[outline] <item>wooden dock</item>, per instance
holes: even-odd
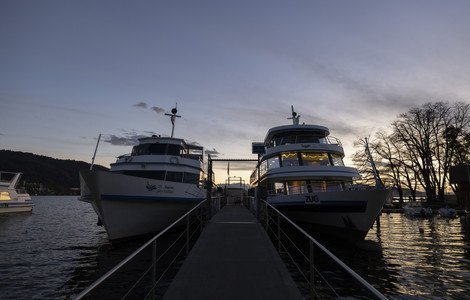
[[[244,206],[225,206],[219,213],[214,216],[206,227],[165,294],[164,299],[169,300],[186,299],[303,299],[297,287],[266,233],[255,217]]]

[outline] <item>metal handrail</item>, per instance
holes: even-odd
[[[93,290],[121,268],[127,263],[139,254],[145,249],[153,243],[160,237],[190,215],[194,211],[196,210],[208,200],[204,200],[190,210],[185,214],[178,219],[147,242],[142,246],[135,251],[113,268],[106,273],[80,293],[76,297],[75,299],[81,299]]]
[[[311,135],[294,135],[296,136],[291,136],[273,139],[270,144],[267,144],[267,148],[270,148],[282,145],[291,144],[307,143],[320,144],[324,144],[337,145],[342,147],[341,141],[337,138],[332,136],[322,137],[318,137]]]
[[[260,200],[265,204],[267,208],[268,206],[286,221],[301,233],[312,243],[320,249],[331,259],[351,276],[357,281],[362,284],[362,286],[366,289],[372,294],[379,299],[388,299],[376,289],[369,283],[348,266],[322,245],[315,239],[312,237],[304,230],[288,218],[276,208],[264,200]]]

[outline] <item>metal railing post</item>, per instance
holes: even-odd
[[[186,218],[186,255],[188,255],[189,251],[189,214]]]
[[[281,233],[280,228],[280,216],[281,215],[277,214],[277,230],[278,246],[278,251],[280,255],[281,251],[281,240],[280,231]]]
[[[157,253],[156,244],[156,240],[154,240],[152,244],[152,289],[151,298],[152,300],[155,299],[155,292],[156,274],[156,268],[157,260],[156,262]]]
[[[199,214],[200,212],[200,232],[202,232],[203,228],[204,218],[203,213],[203,209],[200,209]],[[208,219],[207,222],[209,221]]]
[[[313,241],[310,240],[309,243],[309,250],[310,270],[310,298],[313,299],[314,299],[315,295],[315,286],[314,288],[315,283],[314,272],[315,274],[314,261],[314,246]]]
[[[265,205],[265,222],[266,232],[268,229],[268,208],[266,203]]]

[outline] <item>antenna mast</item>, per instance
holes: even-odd
[[[298,114],[294,111],[293,105],[291,105],[292,117],[286,118],[288,119],[292,119],[293,121],[293,125],[299,125],[299,121],[300,115],[296,115]]]
[[[175,106],[171,111],[171,114],[165,113],[166,116],[170,116],[170,118],[172,125],[171,138],[173,138],[174,132],[175,122],[176,118],[181,118],[181,116],[177,115],[177,102]]]
[[[92,161],[90,166],[90,170],[92,170],[94,165],[94,161],[96,156],[96,154],[100,140],[101,136],[101,132],[98,137],[97,143],[96,145],[92,159]]]
[[[384,186],[378,174],[375,163],[373,159],[369,148],[368,140],[369,139],[365,138],[365,149],[369,159],[369,161],[371,165],[374,177],[376,184],[376,189],[383,189],[384,187]]]

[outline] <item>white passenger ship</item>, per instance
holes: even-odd
[[[175,107],[170,115],[173,126],[171,137],[152,136],[139,139],[139,144],[133,147],[132,153],[120,156],[115,163],[111,165],[110,171],[85,170],[80,171],[81,195],[80,200],[91,203],[110,239],[115,240],[159,231],[165,228],[205,198],[203,187],[200,182],[203,171],[203,147],[192,145],[179,138],[173,138],[174,123],[177,111]]]
[[[353,180],[360,177],[358,171],[354,168],[345,166],[343,162],[344,152],[339,140],[329,135],[329,129],[323,126],[299,124],[299,117],[292,108],[292,116],[293,124],[271,128],[268,132],[263,143],[253,143],[253,153],[260,155],[260,161],[251,176],[251,185],[259,187],[259,191],[264,190],[269,203],[279,209],[292,220],[303,225],[315,233],[325,232],[329,235],[339,236],[352,241],[365,239],[364,238],[376,219],[391,191],[383,189],[369,189],[359,190],[353,187]]]

